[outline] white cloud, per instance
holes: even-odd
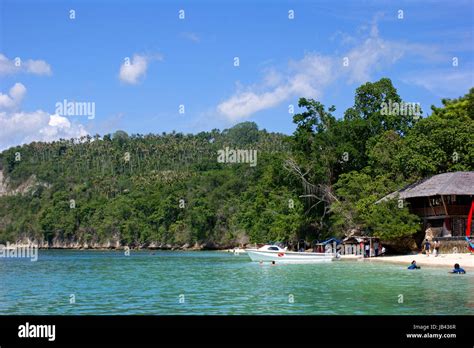
[[[4,55],[0,53],[0,75],[11,75],[19,73],[29,73],[37,75],[51,75],[52,73],[51,67],[46,61],[42,60],[35,60],[29,59],[24,61],[20,59],[17,63],[14,59],[10,60]]]
[[[456,98],[463,94],[468,92],[468,90],[474,86],[474,74],[472,70],[464,71],[454,71],[455,67],[453,70],[435,71],[418,71],[414,74],[400,78],[405,83],[419,86],[427,90],[440,98]]]
[[[285,87],[279,87],[272,91],[259,94],[249,91],[240,92],[218,105],[218,111],[225,116],[231,121],[238,121],[258,111],[279,105],[280,101],[288,98],[288,89]]]
[[[333,81],[335,77],[335,70],[334,63],[330,58],[315,54],[308,54],[300,60],[289,62],[287,73],[280,73],[272,69],[268,70],[263,79],[261,86],[257,85],[251,86],[247,88],[240,89],[232,96],[218,105],[217,109],[219,113],[232,122],[236,122],[246,118],[256,112],[273,107],[288,99],[296,96],[301,97],[312,97],[317,98],[321,96],[323,88]]]
[[[380,37],[375,18],[371,26],[364,30],[367,35],[344,54],[332,55],[323,55],[315,53],[308,53],[300,60],[290,61],[286,69],[279,71],[270,68],[265,71],[263,79],[259,83],[243,87],[239,85],[234,94],[217,105],[217,112],[230,122],[237,122],[247,118],[256,112],[276,106],[292,98],[307,97],[318,99],[329,86],[335,83],[363,83],[370,80],[374,72],[389,67],[407,55],[438,61],[446,58],[433,46],[386,40]],[[349,65],[344,67],[343,62],[344,57],[349,57]],[[344,43],[354,42],[352,37]]]
[[[51,73],[51,68],[49,64],[42,60],[29,60],[25,62],[25,67],[26,71],[34,74],[41,75],[50,75]]]
[[[11,113],[5,112],[0,112],[0,148],[5,148],[9,145],[23,143],[26,138],[36,132],[45,124],[47,124],[49,116],[46,112],[39,110],[34,112],[15,112]]]
[[[360,46],[353,49],[347,53],[346,57],[349,57],[349,65],[347,68],[349,72],[349,83],[361,83],[369,81],[371,76],[374,71],[381,69],[381,67],[393,64],[403,56],[404,52],[397,49],[396,45],[394,45],[388,42],[385,42],[377,37],[373,37],[368,39]]]
[[[20,107],[21,100],[26,93],[26,88],[20,83],[16,83],[10,90],[9,95],[0,93],[0,104],[2,111],[0,109],[0,150],[16,145],[36,141],[44,141],[48,142],[60,139],[76,138],[87,135],[88,133],[83,125],[78,123],[72,122],[67,118],[55,114],[51,116],[48,112],[41,110],[30,112],[16,110]]]
[[[0,110],[3,109],[14,109],[18,107],[26,93],[26,89],[24,85],[20,83],[16,83],[13,87],[11,87],[8,94],[2,94],[0,91]]]
[[[134,54],[134,55],[131,61],[126,61],[121,65],[119,75],[120,80],[125,83],[130,84],[137,84],[140,80],[146,73],[149,63],[153,60],[162,60],[162,56],[160,55],[149,56],[147,55]]]
[[[53,115],[49,115],[49,119],[48,124],[43,126],[39,131],[39,139],[42,141],[53,141],[61,138],[65,139],[74,138],[78,138],[82,136],[86,136],[88,133],[82,124],[73,124],[65,117],[55,114]],[[38,140],[38,136],[34,135],[29,137],[28,140],[33,141],[29,139],[31,138]]]
[[[71,124],[69,120],[65,117],[61,116],[57,114],[52,114],[54,115],[50,115],[50,119],[48,125],[54,127],[62,128],[66,129],[71,127]]]
[[[331,41],[337,41],[341,43],[343,45],[353,44],[356,43],[356,39],[352,36],[344,32],[339,30],[340,31],[335,32],[330,38]]]
[[[193,42],[195,43],[199,43],[201,40],[198,34],[191,32],[183,32],[182,34],[181,32],[181,37],[183,37],[183,38]]]
[[[347,52],[344,56],[349,58],[349,66],[345,68],[349,71],[349,83],[364,83],[370,80],[373,73],[389,66],[393,65],[404,57],[410,56],[414,59],[419,58],[424,62],[428,61],[433,62],[445,62],[450,56],[441,52],[436,46],[399,41],[387,40],[380,37],[378,28],[374,20],[370,30],[369,37],[364,40]]]

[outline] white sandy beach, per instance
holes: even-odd
[[[365,259],[366,261],[375,262],[385,262],[402,263],[408,266],[414,259],[419,266],[433,266],[444,267],[452,269],[455,263],[459,263],[462,268],[469,269],[474,269],[474,254],[467,253],[445,254],[441,254],[436,257],[432,255],[428,256],[421,254],[394,256],[373,257],[369,259]]]

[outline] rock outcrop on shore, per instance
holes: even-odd
[[[114,250],[123,250],[127,248],[133,249],[164,250],[220,250],[231,249],[239,245],[228,244],[222,245],[214,243],[196,243],[193,245],[187,243],[185,244],[174,244],[154,242],[135,245],[126,245],[120,242],[118,238],[102,241],[89,241],[71,240],[56,237],[49,241],[42,239],[41,240],[27,237],[16,240],[16,241],[10,244],[23,245],[36,245],[41,249],[70,249],[75,250],[92,249],[105,250],[103,249]]]

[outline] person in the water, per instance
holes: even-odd
[[[411,270],[416,269],[420,269],[420,266],[417,265],[415,260],[414,259],[409,267],[408,265],[408,269]]]
[[[454,269],[449,273],[464,274],[466,273],[464,269],[460,267],[460,266],[457,262],[454,266]]]

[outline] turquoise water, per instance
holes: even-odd
[[[458,275],[447,274],[448,269],[436,268],[426,268],[416,271],[408,271],[404,266],[371,262],[343,261],[317,265],[262,265],[253,262],[245,255],[236,256],[220,252],[186,252],[148,251],[132,252],[129,257],[118,251],[40,251],[37,263],[26,259],[0,259],[0,314],[109,314],[113,315],[130,314],[474,314],[474,274]],[[75,295],[75,303],[71,303],[71,295]],[[399,295],[403,295],[403,303],[399,303]]]

